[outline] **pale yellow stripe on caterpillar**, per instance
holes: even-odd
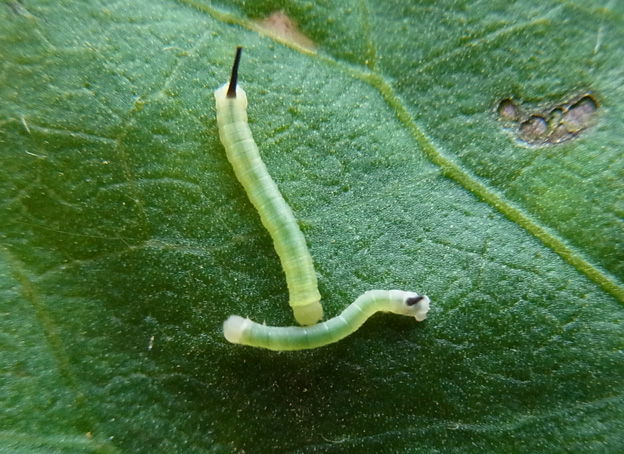
[[[390,312],[401,315],[412,316],[418,321],[423,321],[426,317],[429,310],[430,302],[429,298],[416,293],[397,290],[372,290],[366,292],[357,299],[339,315],[323,323],[306,327],[273,327],[260,324],[239,316],[230,316],[224,323],[223,328],[226,339],[232,343],[268,349],[277,351],[300,350],[318,348],[338,341],[357,330],[372,315],[377,312]]]
[[[322,319],[323,314],[313,262],[302,233],[291,209],[285,201],[262,160],[248,124],[246,92],[237,84],[238,70],[242,48],[238,46],[230,81],[215,91],[215,97],[219,135],[236,175],[259,214],[262,222],[272,238],[284,271],[289,291],[289,303],[293,310],[295,319],[302,325],[311,325]]]

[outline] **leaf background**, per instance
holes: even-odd
[[[0,256],[0,449],[9,452],[530,452],[620,452],[624,447],[622,304],[623,300],[622,160],[623,10],[617,2],[340,2],[286,2],[116,1],[55,2],[10,0],[0,3],[0,173],[2,245]],[[221,335],[221,323],[230,313],[281,326],[293,324],[283,275],[270,239],[229,166],[218,140],[212,92],[228,78],[234,47],[245,46],[240,80],[250,99],[250,124],[266,164],[300,222],[317,267],[326,315],[334,315],[367,289],[396,287],[427,293],[434,303],[426,323],[380,314],[346,340],[317,351],[277,353],[228,345]],[[559,103],[589,91],[599,100],[596,124],[575,139],[558,145],[527,146],[501,125],[495,107],[506,97],[534,110]],[[253,21],[283,9],[318,46],[317,54],[261,34]]]

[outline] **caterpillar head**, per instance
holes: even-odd
[[[425,319],[430,308],[430,300],[427,296],[418,294],[413,292],[396,291],[391,291],[391,299],[396,302],[392,304],[396,308],[392,311],[402,315],[413,316],[418,321],[422,321]]]
[[[424,295],[417,295],[410,297],[406,298],[405,302],[406,306],[412,310],[417,321],[422,321],[425,319],[430,308],[430,301],[428,297]]]

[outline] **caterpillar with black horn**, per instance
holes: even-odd
[[[296,320],[304,327],[274,327],[256,323],[249,319],[233,315],[224,322],[223,329],[225,337],[229,342],[280,351],[311,349],[334,343],[354,332],[375,312],[388,312],[415,317],[417,321],[425,320],[431,302],[427,296],[400,290],[369,290],[359,297],[339,315],[325,322],[314,325],[322,316],[322,308],[313,263],[304,238],[292,213],[261,159],[248,124],[246,93],[237,83],[238,70],[242,48],[238,47],[230,81],[215,91],[215,95],[219,135],[237,177],[260,215],[263,224],[270,233],[285,273],[290,295],[290,301]]]
[[[291,209],[285,201],[262,160],[248,124],[246,92],[237,84],[238,69],[242,48],[238,46],[230,81],[215,91],[217,118],[220,139],[225,148],[227,156],[237,177],[260,216],[262,222],[272,238],[284,271],[289,291],[289,303],[293,310],[295,319],[302,325],[311,325],[320,320],[323,314],[313,262],[302,233]]]

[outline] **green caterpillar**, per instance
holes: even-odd
[[[304,238],[297,224],[291,209],[286,203],[262,161],[247,122],[247,100],[245,92],[236,83],[242,48],[238,47],[230,81],[215,92],[219,135],[236,175],[259,213],[263,224],[271,235],[285,273],[290,295],[290,302],[296,319],[300,324],[314,326],[294,327],[269,327],[235,315],[231,316],[224,322],[223,329],[225,337],[229,342],[280,351],[310,349],[327,345],[338,341],[355,331],[375,312],[388,312],[415,317],[417,321],[425,320],[430,304],[429,298],[416,293],[397,290],[370,290],[359,297],[339,315],[323,323],[314,325],[323,315],[313,263]]]
[[[307,327],[274,327],[263,325],[235,315],[231,316],[224,322],[223,329],[226,339],[233,343],[279,351],[311,349],[324,346],[338,341],[357,330],[370,316],[377,312],[390,312],[402,315],[413,316],[418,321],[425,320],[431,302],[427,296],[421,296],[413,292],[407,292],[399,290],[372,290],[366,292],[358,298],[339,315],[323,323]]]
[[[217,118],[220,139],[225,148],[227,156],[239,181],[244,188],[250,200],[259,213],[262,223],[271,235],[285,274],[290,297],[288,302],[293,309],[295,319],[302,325],[311,325],[322,319],[323,313],[312,258],[308,250],[304,236],[299,228],[292,211],[283,198],[277,186],[270,176],[262,160],[248,124],[247,110],[247,98],[243,89],[237,85],[237,77],[242,48],[238,46],[230,81],[215,91]]]

